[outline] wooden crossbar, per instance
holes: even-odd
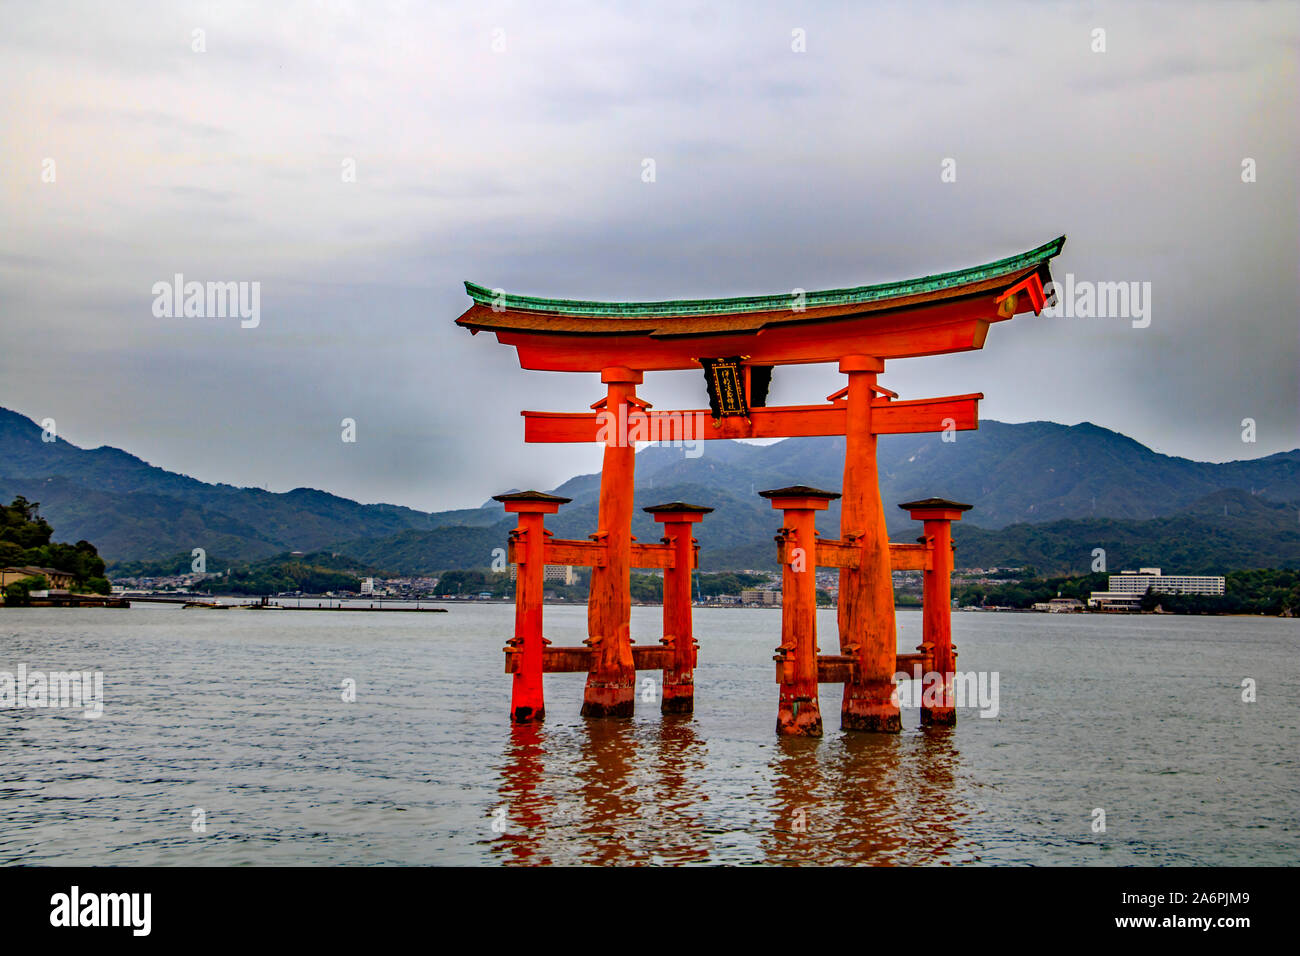
[[[860,566],[861,548],[858,544],[837,539],[822,539],[818,538],[816,561],[818,567],[841,568],[856,568]],[[889,543],[891,570],[931,570],[932,560],[928,549],[924,544]],[[777,537],[778,563],[787,563],[785,538]]]
[[[579,567],[604,567],[606,562],[606,547],[603,542],[568,539],[547,539],[544,550],[544,562],[548,565],[567,565]],[[631,546],[631,567],[670,569],[675,567],[675,555],[670,545],[633,542]],[[511,563],[518,563],[520,554],[513,539],[509,542],[508,559]]]
[[[590,670],[593,652],[593,648],[585,646],[548,647],[543,648],[543,673],[584,673]],[[666,645],[634,645],[631,649],[636,670],[661,670],[671,667],[673,660],[673,648]],[[521,650],[508,646],[505,650],[505,673],[512,674],[518,670]]]
[[[524,410],[525,441],[542,443],[593,442],[601,439],[602,428],[612,433],[621,428],[627,441],[691,442],[701,440],[845,435],[847,401],[834,401],[829,404],[751,408],[748,419],[728,416],[714,423],[707,409],[670,411],[636,409],[619,425],[598,413],[567,413]],[[894,400],[884,396],[872,401],[872,433],[879,434],[937,432],[978,428],[978,403],[983,393],[912,400]]]
[[[849,655],[818,655],[817,664],[817,683],[851,683],[856,673],[856,659]],[[897,653],[895,671],[913,674],[915,668],[920,667],[923,672],[931,666],[931,659],[929,653]],[[776,683],[782,683],[785,664],[791,661],[776,660]]]

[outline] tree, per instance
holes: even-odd
[[[26,606],[30,604],[30,591],[35,590],[44,590],[49,586],[46,579],[42,574],[23,578],[7,585],[4,589],[4,603],[8,606]]]
[[[0,566],[16,566],[29,565],[50,568],[70,573],[73,577],[73,590],[105,588],[98,593],[108,593],[107,582],[104,578],[105,564],[94,545],[84,539],[73,544],[51,542],[52,529],[48,522],[39,516],[39,503],[27,501],[24,496],[17,496],[10,505],[0,507]]]
[[[475,569],[455,570],[446,572],[440,576],[438,588],[439,593],[450,595],[472,594],[491,589],[484,586],[488,583],[487,575],[482,571]]]

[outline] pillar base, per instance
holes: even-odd
[[[582,717],[595,718],[629,718],[634,715],[635,705],[635,680],[605,681],[594,681],[589,676],[584,692],[584,702],[580,713]]]
[[[691,715],[694,711],[694,694],[672,698],[664,697],[660,708],[663,714],[678,715]]]
[[[883,733],[898,733],[902,730],[900,709],[897,702],[897,688],[891,681],[870,685],[845,685],[841,717],[841,730]]]
[[[778,736],[822,737],[823,733],[823,724],[818,701],[797,701],[791,702],[782,700],[779,707],[776,729]]]
[[[955,726],[957,721],[955,708],[922,708],[920,722],[922,726]]]
[[[661,704],[661,713],[666,714],[693,714],[694,706],[694,688],[693,681],[672,683],[665,681],[663,685],[663,694]]]
[[[511,720],[514,724],[525,724],[539,722],[543,720],[545,716],[545,711],[544,706],[537,707],[527,706],[512,706]]]

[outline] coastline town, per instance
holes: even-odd
[[[1109,575],[1107,590],[1092,590],[1084,599],[1061,595],[1023,607],[963,602],[958,596],[952,599],[952,609],[971,611],[1029,611],[1047,613],[1140,613],[1147,594],[1222,596],[1227,592],[1225,576],[1164,574],[1161,568],[1145,567]],[[362,577],[357,591],[284,592],[266,597],[281,600],[286,598],[383,602],[454,601],[512,601],[511,588],[463,590],[454,572],[440,576]],[[693,595],[693,605],[701,607],[781,608],[782,602],[780,573],[764,569],[748,569],[729,575],[754,584],[734,591]],[[110,596],[121,600],[159,598],[183,599],[221,593],[195,590],[195,585],[222,575],[193,573],[154,577],[114,577]],[[552,604],[576,603],[586,598],[567,593],[586,584],[580,569],[565,565],[547,565],[545,599]],[[56,599],[69,594],[70,575],[50,569],[25,567],[0,569],[0,588],[24,577],[46,575],[50,587],[32,591],[30,597]],[[972,568],[953,571],[954,594],[975,586],[996,586],[1031,572],[1025,568]],[[922,571],[893,571],[897,608],[916,608],[921,606]],[[818,570],[817,585],[820,606],[836,606],[838,595],[838,571]],[[440,583],[449,579],[456,582],[455,590],[441,590]],[[634,604],[653,605],[661,601],[634,597]],[[515,565],[509,566],[513,584]]]

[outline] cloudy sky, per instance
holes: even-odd
[[[594,447],[524,446],[519,408],[581,411],[604,393],[595,376],[521,371],[512,350],[452,325],[468,304],[463,279],[530,294],[603,299],[702,297],[838,287],[960,269],[1068,236],[1055,276],[1151,283],[1151,320],[1024,317],[993,327],[984,351],[892,362],[881,383],[909,397],[984,391],[983,418],[1100,423],[1164,453],[1220,462],[1300,447],[1297,152],[1300,7],[1294,4],[803,4],[183,3],[0,4],[0,405],[57,423],[60,435],[82,446],[113,445],[205,480],[286,490],[300,486],[427,509],[470,506],[507,487],[546,487],[599,465]],[[244,329],[237,318],[156,317],[152,287],[180,273],[188,280],[260,282],[260,325]],[[777,369],[772,403],[816,402],[843,384],[832,366]],[[640,392],[660,408],[701,406],[702,374],[651,374]],[[356,443],[341,441],[341,419],[356,420]],[[1242,419],[1255,419],[1257,442],[1242,442]],[[941,182],[943,160],[955,160],[956,182]],[[642,181],[643,160],[655,160],[655,182]]]

